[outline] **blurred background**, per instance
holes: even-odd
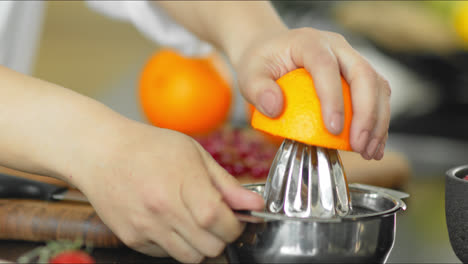
[[[389,259],[390,263],[423,263],[448,263],[459,262],[451,249],[446,229],[444,209],[444,174],[450,167],[468,163],[468,56],[466,50],[468,46],[468,10],[462,1],[275,1],[273,5],[291,28],[308,26],[341,33],[380,73],[388,79],[392,87],[392,118],[388,148],[403,153],[410,161],[413,171],[412,176],[404,190],[410,193],[411,197],[408,201],[408,210],[399,217],[395,247]],[[145,62],[160,46],[143,36],[130,24],[108,18],[89,9],[84,2],[76,1],[47,1],[38,53],[32,75],[59,84],[101,101],[117,111],[133,119],[145,122],[137,98],[138,79]],[[241,122],[239,111],[233,111],[232,121]]]

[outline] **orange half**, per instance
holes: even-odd
[[[303,67],[292,71],[283,76],[277,80],[277,84],[281,87],[284,97],[284,107],[283,112],[279,117],[272,119],[255,110],[253,114],[251,123],[254,128],[276,136],[279,136],[312,145],[328,148],[352,151],[349,140],[350,129],[353,112],[349,86],[345,80],[341,77],[344,103],[344,127],[341,134],[337,135],[328,132],[323,120],[320,101],[315,90],[314,83],[312,77]]]

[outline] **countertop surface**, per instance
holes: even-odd
[[[444,188],[445,185],[443,175],[432,178],[413,175],[406,190],[412,196],[404,201],[407,203],[407,210],[398,214],[397,221],[396,237],[394,247],[388,259],[388,263],[461,263],[455,255],[452,249],[449,241],[445,219]]]
[[[125,247],[115,249],[94,249],[92,255],[95,259],[97,263],[179,263],[175,260],[170,258],[155,258],[144,255]],[[13,262],[21,255],[37,247],[43,246],[45,243],[37,243],[17,241],[0,241],[0,259]],[[227,262],[223,254],[217,258],[207,259],[202,263],[227,263]]]
[[[445,220],[444,205],[444,182],[443,177],[434,177],[418,175],[413,175],[404,191],[410,193],[411,197],[405,200],[408,206],[407,211],[400,212],[397,217],[396,239],[394,247],[388,259],[388,263],[460,263],[452,250],[449,242]],[[117,249],[94,249],[93,256],[100,262],[125,263],[132,262],[175,263],[174,259],[161,259],[145,256],[127,248],[119,248]],[[12,261],[25,252],[39,246],[44,245],[41,243],[37,243],[13,241],[5,241],[0,241],[0,259],[4,259]],[[214,259],[207,259],[204,263],[226,263],[226,257],[223,255]]]

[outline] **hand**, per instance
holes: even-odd
[[[238,74],[238,78],[241,91],[245,98],[264,114],[271,117],[276,117],[281,113],[283,106],[283,99],[281,91],[275,80],[287,73],[297,68],[303,67],[313,76],[316,90],[321,102],[323,116],[326,127],[332,134],[339,134],[343,128],[344,112],[340,73],[350,85],[353,108],[353,117],[350,134],[350,143],[354,151],[359,153],[366,159],[382,159],[387,138],[390,118],[390,87],[387,81],[374,70],[369,63],[354,50],[340,34],[307,28],[288,30],[284,28],[276,32],[264,34],[249,41],[238,60],[232,58]]]
[[[202,39],[209,41],[227,54],[237,72],[241,91],[246,99],[267,116],[274,117],[279,115],[283,107],[282,93],[274,80],[299,67],[304,67],[313,76],[318,96],[321,102],[323,118],[327,129],[334,134],[339,134],[343,127],[343,104],[340,73],[350,86],[354,113],[350,133],[350,142],[353,149],[367,159],[379,159],[383,157],[390,117],[390,88],[388,82],[373,69],[368,62],[357,53],[340,34],[307,28],[288,30],[277,13],[268,1],[208,1],[204,2],[192,1],[162,1],[157,4],[167,11],[173,18]]]
[[[264,205],[263,199],[258,195],[241,187],[239,183],[214,161],[208,153],[193,139],[180,133],[132,122],[123,133],[122,145],[114,148],[108,159],[98,161],[90,166],[83,166],[79,172],[83,177],[79,187],[87,196],[101,218],[106,224],[125,244],[142,253],[160,257],[169,255],[182,262],[200,262],[205,256],[214,257],[220,254],[227,243],[234,241],[242,232],[244,225],[236,219],[231,208],[239,209],[262,210]]]

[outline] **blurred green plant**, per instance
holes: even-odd
[[[453,11],[456,6],[458,1],[423,1],[419,2],[421,3],[432,9],[434,11],[445,17],[449,17],[452,15]]]
[[[468,1],[420,1],[425,5],[432,10],[443,17],[445,21],[455,28],[457,34],[464,43],[467,48],[468,46]]]
[[[436,177],[430,180],[413,179],[411,183],[408,187],[408,191],[411,195],[408,201],[408,208],[410,208],[407,213],[411,222],[412,230],[417,234],[418,238],[424,241],[432,243],[437,243],[441,241],[448,241],[448,232],[447,234],[445,215],[444,178]]]

